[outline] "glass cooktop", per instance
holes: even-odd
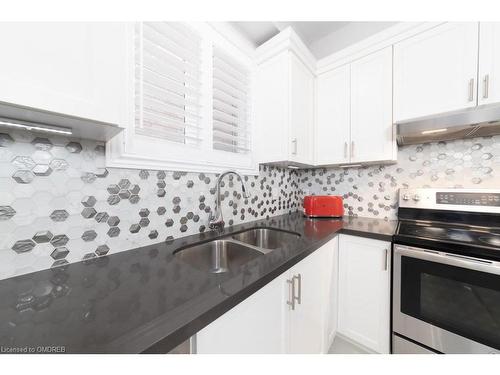
[[[448,242],[460,243],[465,245],[482,246],[497,248],[500,250],[500,230],[496,230],[485,228],[485,229],[473,227],[461,226],[454,226],[450,225],[433,223],[429,224],[425,224],[410,222],[400,222],[398,233],[400,235],[424,239],[437,240]]]

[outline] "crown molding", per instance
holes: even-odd
[[[303,62],[314,75],[316,74],[316,59],[296,32],[289,26],[272,38],[260,46],[256,50],[256,60],[257,64],[261,64],[263,62],[284,51],[289,50],[296,54],[299,59]]]
[[[224,38],[235,47],[247,56],[254,59],[256,50],[253,44],[247,39],[233,26],[227,22],[207,22],[208,25],[216,32]]]
[[[403,40],[422,32],[440,25],[445,22],[401,22],[360,41],[328,56],[317,61],[316,68],[316,73],[321,74],[340,66],[341,66]]]

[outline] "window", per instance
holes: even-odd
[[[141,22],[128,24],[126,36],[126,55],[128,59],[128,69],[127,101],[124,105],[123,125],[126,130],[108,142],[107,162],[109,166],[125,168],[144,168],[217,173],[229,169],[235,169],[243,173],[258,173],[257,157],[252,149],[254,144],[251,128],[252,113],[251,94],[252,75],[255,69],[253,46],[243,44],[241,36],[225,23],[185,22]]]
[[[214,46],[213,55],[213,148],[219,150],[237,153],[249,153],[251,148],[250,141],[249,112],[249,72],[239,63],[230,57],[220,49]]]
[[[201,39],[198,34],[182,23],[174,22],[145,22],[136,24],[135,83],[135,125],[136,133],[159,138],[178,143],[197,145],[202,141],[200,108],[201,102]]]

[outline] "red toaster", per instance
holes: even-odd
[[[315,195],[313,196],[305,196],[303,203],[304,211],[304,215],[308,217],[342,217],[344,214],[343,200],[341,196],[335,196],[331,195],[325,196]]]

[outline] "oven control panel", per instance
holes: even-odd
[[[463,205],[486,206],[494,206],[492,207],[500,206],[500,193],[455,193],[446,191],[448,192],[436,192],[436,203],[440,204]]]
[[[419,188],[415,189],[400,189],[399,194],[399,207],[406,208],[425,209],[448,210],[493,213],[500,213],[500,189],[461,189],[431,188]]]

